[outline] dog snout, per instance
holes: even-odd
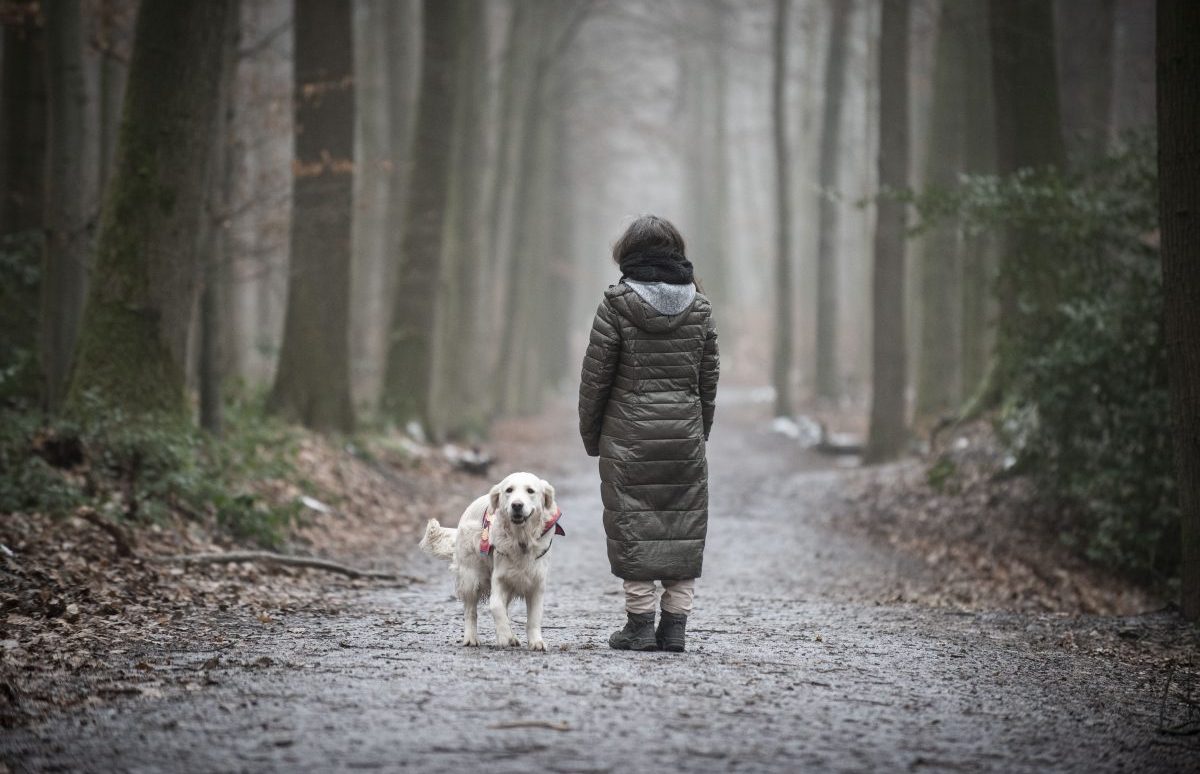
[[[519,514],[523,512],[525,507],[524,503],[520,501],[515,501],[511,503],[511,509],[514,513]]]

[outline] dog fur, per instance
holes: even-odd
[[[554,536],[554,530],[542,535],[546,523],[557,510],[554,487],[531,473],[512,473],[469,505],[462,515],[457,528],[442,527],[436,518],[430,520],[419,546],[430,556],[450,561],[456,580],[457,596],[464,604],[464,646],[478,646],[477,607],[481,599],[488,597],[499,647],[521,645],[513,633],[508,615],[508,606],[515,597],[524,598],[527,610],[527,637],[530,650],[546,650],[541,631],[543,600],[550,561],[549,548]],[[495,550],[490,555],[479,552],[484,510],[491,512],[490,541]]]

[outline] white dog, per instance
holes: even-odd
[[[488,597],[499,646],[519,646],[508,617],[508,605],[517,596],[525,598],[527,613],[527,636],[530,650],[545,651],[541,631],[542,605],[549,565],[549,552],[555,534],[565,534],[558,523],[561,513],[556,504],[554,488],[547,482],[530,473],[512,473],[466,508],[456,529],[442,527],[436,519],[430,519],[419,547],[434,558],[451,560],[451,569],[456,575],[457,593],[465,608],[463,646],[478,646],[477,605],[482,598]]]

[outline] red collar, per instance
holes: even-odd
[[[495,547],[490,543],[490,514],[485,507],[482,519],[483,529],[481,535],[479,549],[481,554],[489,555],[493,553]],[[559,523],[562,513],[560,508],[556,508],[555,512],[551,518],[544,523],[544,527],[540,537],[554,530],[555,535],[566,535],[565,531]]]

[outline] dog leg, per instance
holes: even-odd
[[[479,647],[477,626],[478,622],[478,604],[479,600],[477,596],[465,596],[463,600],[464,606],[464,635],[461,645],[468,647]]]
[[[494,581],[492,585],[492,592],[489,602],[491,612],[494,620],[497,640],[497,645],[501,647],[519,647],[520,643],[513,633],[507,611],[510,600],[510,597],[501,584]]]
[[[527,619],[527,636],[530,650],[545,651],[546,647],[541,635],[541,626],[543,602],[543,592],[541,588],[536,588],[526,597]]]

